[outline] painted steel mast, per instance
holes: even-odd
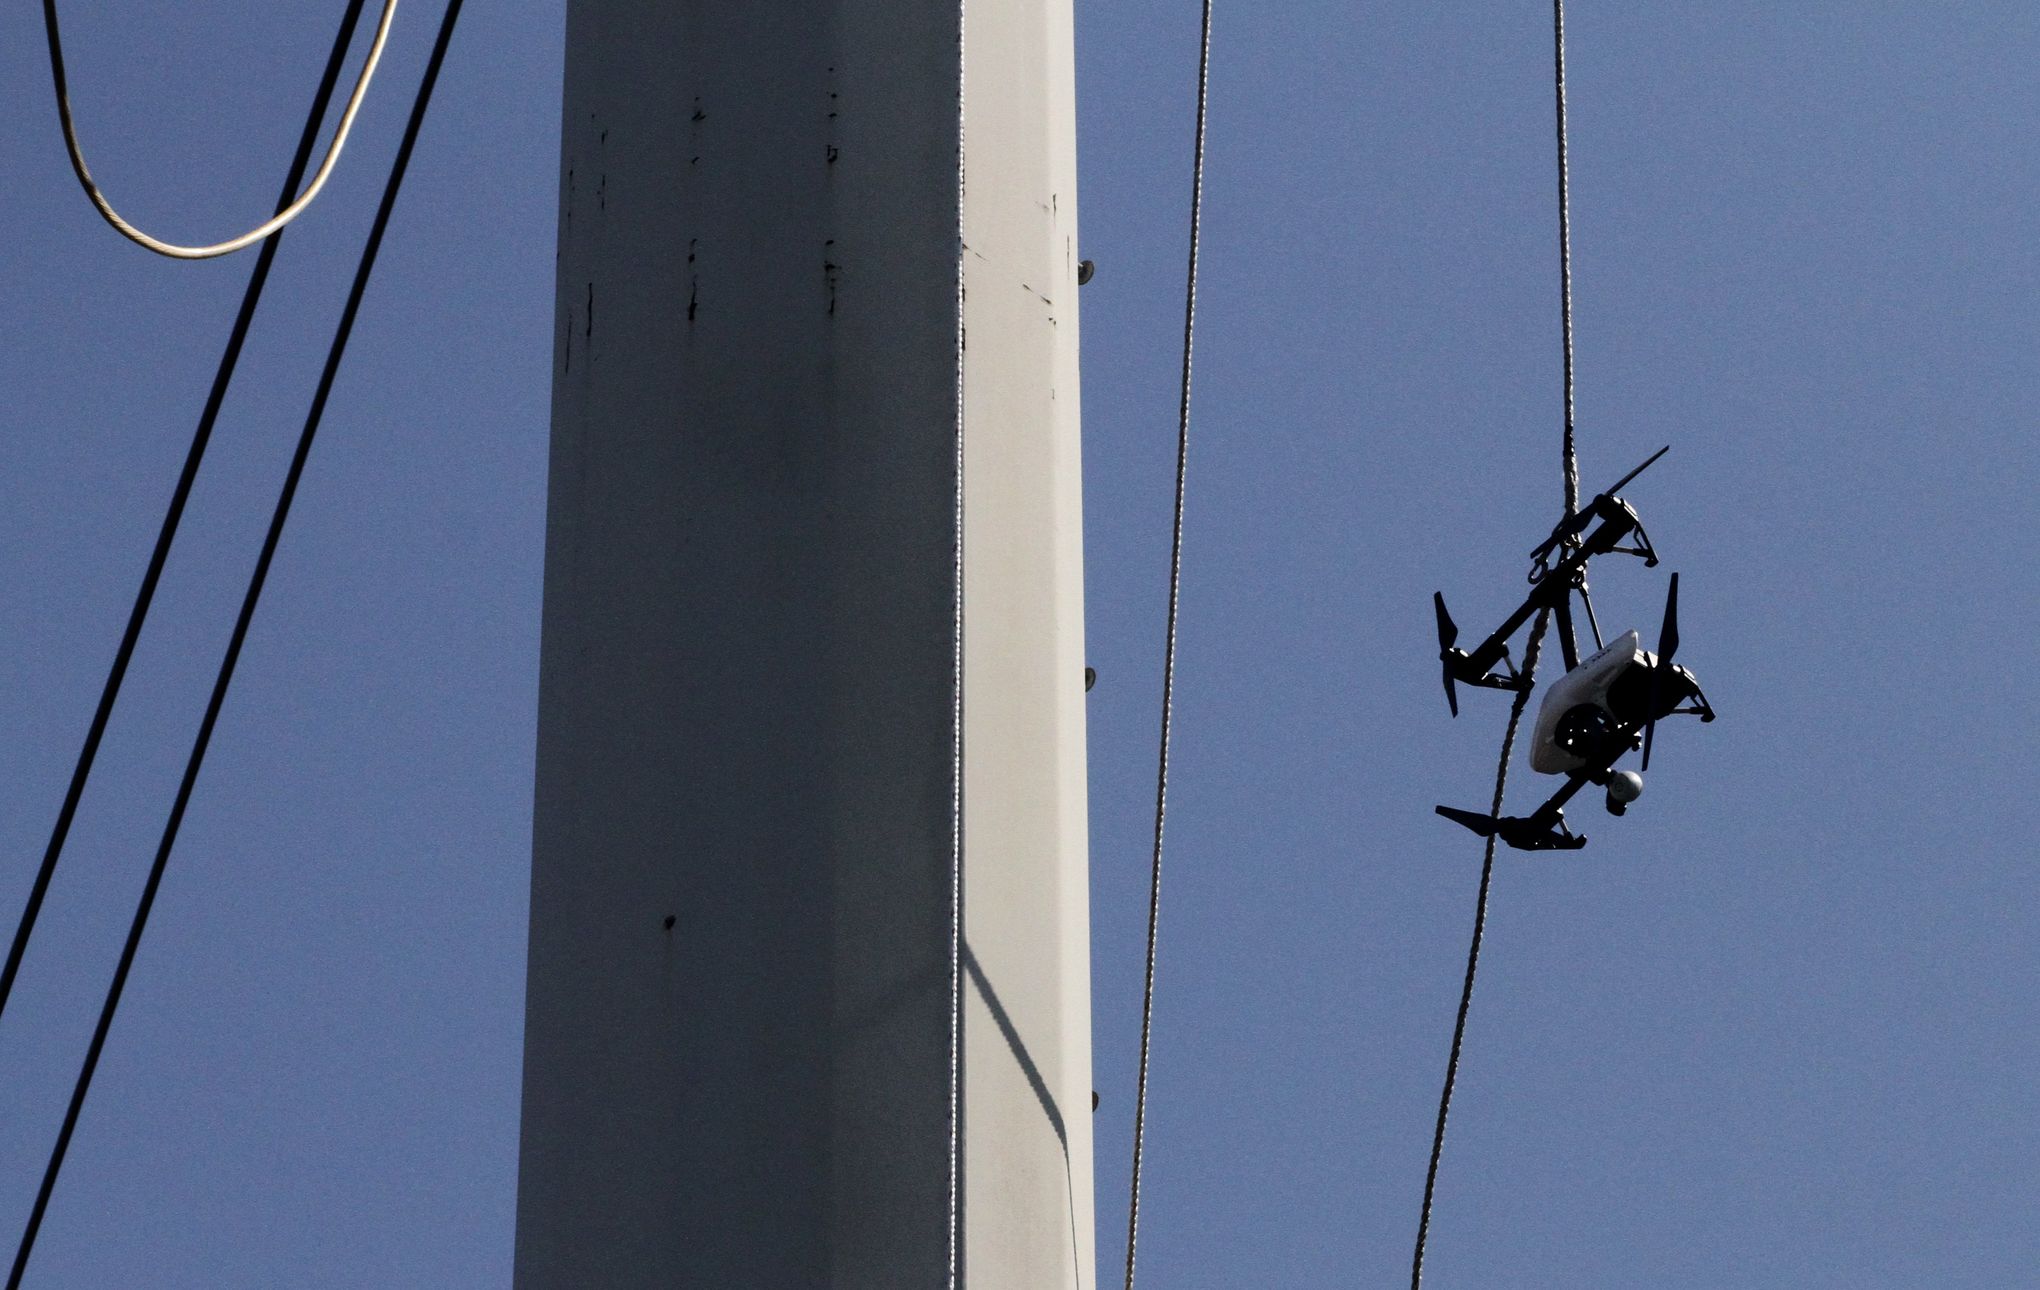
[[[554,385],[516,1278],[520,1290],[597,1286],[1091,1287],[1093,1276],[1072,36],[1067,0],[570,0],[568,19]]]

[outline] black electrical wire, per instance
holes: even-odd
[[[1563,413],[1562,459],[1566,516],[1572,516],[1578,507],[1578,478],[1574,426],[1574,379],[1566,113],[1565,109],[1563,0],[1553,0],[1558,202],[1561,277],[1560,292],[1563,359]],[[1420,1290],[1427,1241],[1451,1098],[1453,1094],[1483,938],[1497,839],[1491,834],[1486,843],[1466,972],[1439,1105],[1412,1263],[1412,1290]],[[1539,612],[1528,641],[1522,679],[1508,717],[1497,770],[1491,817],[1500,818],[1513,744],[1530,695],[1548,613]]]
[[[1203,187],[1213,0],[1202,1],[1188,254],[1170,570],[1154,832],[1138,1074],[1132,1157],[1124,1290],[1133,1290],[1156,972],[1158,926],[1181,575],[1192,380],[1192,364],[1201,208]]]
[[[6,1290],[17,1290],[78,1120],[204,758],[337,373],[438,78],[463,0],[449,0],[409,118],[279,497],[144,888],[61,1127],[13,1263]]]
[[[60,810],[0,974],[0,1015],[4,1011],[69,832],[185,508],[277,252],[280,231],[262,243],[136,597],[77,760]],[[279,212],[291,203],[306,171],[366,0],[350,0],[277,205]]]

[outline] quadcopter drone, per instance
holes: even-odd
[[[1530,751],[1531,768],[1539,773],[1567,775],[1566,783],[1528,817],[1501,817],[1439,805],[1436,813],[1477,833],[1525,850],[1569,850],[1583,847],[1588,839],[1568,829],[1562,807],[1588,783],[1604,787],[1608,812],[1619,817],[1642,792],[1644,779],[1638,771],[1614,770],[1615,763],[1638,746],[1647,771],[1656,723],[1660,717],[1690,713],[1709,723],[1716,716],[1691,671],[1671,662],[1678,645],[1677,608],[1678,574],[1671,575],[1657,653],[1644,650],[1634,630],[1604,645],[1586,581],[1589,562],[1595,555],[1628,554],[1655,568],[1659,559],[1634,509],[1616,494],[1664,454],[1668,445],[1565,520],[1532,553],[1531,594],[1498,628],[1470,653],[1456,648],[1458,631],[1439,592],[1434,597],[1444,687],[1453,716],[1458,716],[1456,684],[1523,692],[1533,683],[1510,663],[1508,641],[1537,612],[1555,616],[1566,675],[1549,687],[1539,710]],[[1575,592],[1584,606],[1597,651],[1582,661],[1571,609]]]

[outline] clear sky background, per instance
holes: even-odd
[[[1683,573],[1681,652],[1722,712],[1662,730],[1644,799],[1620,822],[1581,799],[1582,853],[1501,857],[1430,1245],[1433,1286],[2005,1286],[2030,1283],[2040,1265],[2032,728],[2040,715],[2040,12],[2023,3],[1662,5],[1573,0],[1568,15],[1580,459],[1590,493],[1667,441],[1674,451],[1631,490],[1667,566],[1596,566],[1603,625],[1656,635],[1665,572]],[[1550,15],[1545,4],[1218,6],[1174,777],[1140,1264],[1155,1287],[1380,1286],[1406,1279],[1435,1107],[1458,997],[1481,849],[1431,805],[1484,806],[1507,699],[1463,692],[1450,720],[1438,684],[1428,598],[1437,588],[1470,636],[1483,632],[1524,590],[1525,554],[1557,518],[1561,422]],[[552,301],[561,6],[528,0],[468,6],[280,556],[29,1277],[39,1287],[495,1287],[509,1283]],[[253,254],[197,266],[148,257],[98,224],[68,174],[51,102],[36,6],[0,8],[0,915],[11,930],[210,378]],[[1164,605],[1195,7],[1152,0],[1078,6],[1083,253],[1100,267],[1083,296],[1100,1279],[1115,1283],[1124,1220]],[[10,1249],[61,1113],[438,21],[437,0],[408,0],[374,92],[332,186],[287,236],[235,387],[0,1040],[0,1233]],[[74,95],[91,162],[113,200],[146,228],[197,239],[240,230],[273,202],[340,12],[250,0],[66,5]],[[1511,800],[1527,810],[1551,784],[1517,765]]]

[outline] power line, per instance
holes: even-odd
[[[333,170],[379,64],[396,11],[397,0],[386,0],[374,37],[360,73],[323,160],[304,192],[291,201],[289,192],[274,217],[237,237],[209,245],[187,246],[163,242],[135,228],[114,209],[97,186],[82,155],[68,97],[68,86],[55,0],[43,0],[43,14],[55,96],[67,152],[76,177],[96,210],[110,226],[134,243],[163,256],[184,259],[214,258],[243,248],[276,233],[306,209],[322,189]]]
[[[4,1011],[80,801],[192,489],[278,249],[279,240],[272,238],[261,247],[163,521],[121,640],[110,667],[59,812],[0,974],[0,1015]],[[366,0],[350,0],[278,202],[279,211],[287,208],[302,179]]]
[[[463,0],[449,0],[397,153],[263,543],[134,917],[10,1273],[7,1290],[18,1289],[111,1025],[236,666],[337,373],[438,78]]]
[[[1197,275],[1205,153],[1213,0],[1202,1],[1190,220],[1169,587],[1152,864],[1130,1189],[1125,1290],[1133,1290],[1134,1282],[1157,954],[1158,923],[1163,859],[1163,843],[1180,596]]]
[[[1564,70],[1564,29],[1563,0],[1553,0],[1554,32],[1554,66],[1560,267],[1560,302],[1563,362],[1563,413],[1562,458],[1565,513],[1569,519],[1578,507],[1578,473],[1576,451],[1567,140]],[[1439,1105],[1412,1263],[1412,1290],[1420,1290],[1426,1247],[1451,1099],[1453,1094],[1483,939],[1497,840],[1491,833],[1486,842],[1464,982]],[[1537,614],[1526,648],[1521,687],[1517,692],[1506,724],[1497,770],[1490,817],[1500,818],[1513,744],[1532,689],[1548,613]]]

